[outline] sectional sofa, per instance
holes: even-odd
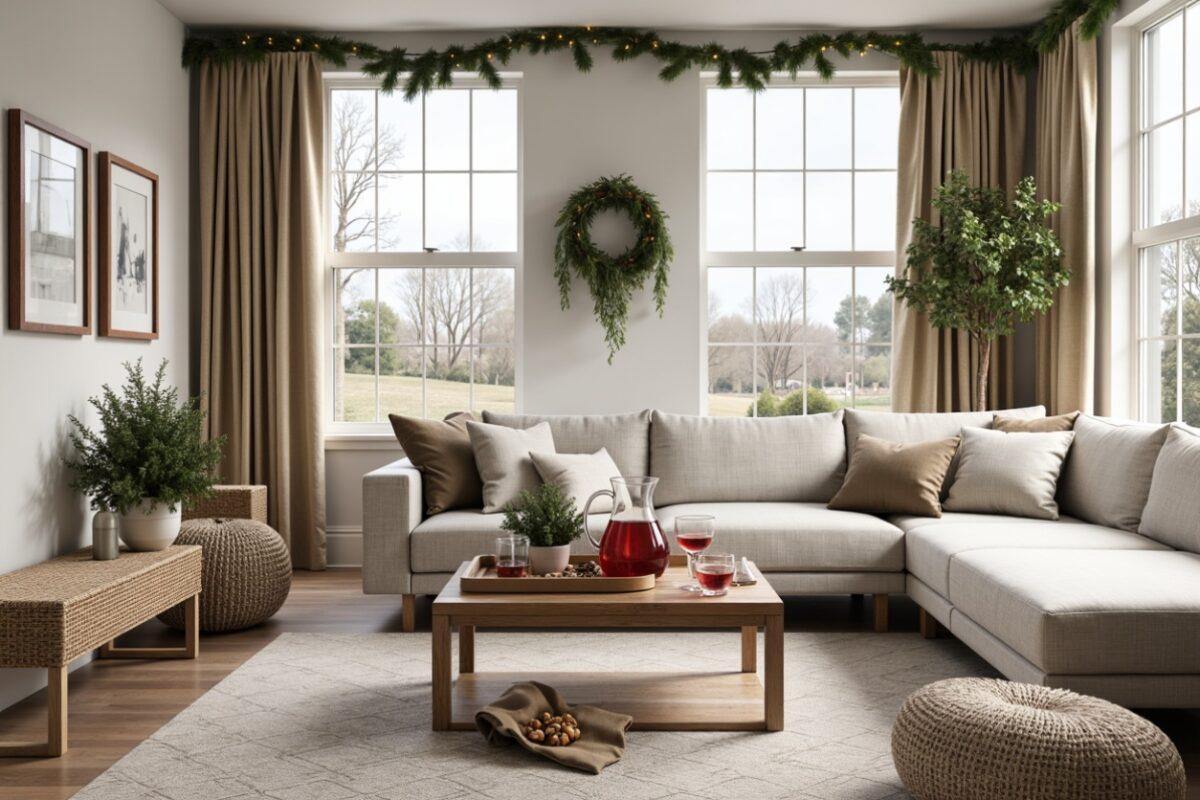
[[[849,411],[807,416],[748,419],[694,417],[652,412],[604,416],[545,416],[484,413],[484,422],[521,428],[548,421],[559,453],[590,453],[606,447],[623,475],[651,474],[661,478],[654,502],[665,530],[682,514],[709,513],[717,517],[719,547],[753,559],[779,594],[873,594],[876,630],[887,630],[887,595],[906,592],[921,608],[923,635],[933,636],[941,624],[1010,679],[1081,691],[1133,707],[1200,707],[1200,521],[1168,503],[1171,535],[1138,534],[1140,512],[1154,486],[1161,509],[1163,497],[1200,495],[1200,468],[1191,474],[1187,459],[1166,464],[1158,456],[1169,429],[1143,426],[1142,446],[1130,447],[1108,433],[1139,424],[1082,416],[1057,488],[1062,517],[1050,520],[986,514],[945,512],[941,517],[881,516],[826,508],[841,485],[856,438],[862,434],[903,443],[953,437],[966,427],[991,427],[993,413],[907,414]],[[437,593],[462,561],[491,550],[502,516],[461,509],[425,517],[420,472],[403,459],[364,476],[364,592],[404,594],[405,628],[411,630],[414,595]],[[997,412],[1020,417],[1043,417],[1043,407]],[[607,517],[595,514],[589,523],[599,534]],[[583,539],[573,545],[580,554],[591,550]],[[1128,507],[1112,509],[1119,493]],[[955,480],[952,463],[944,493]]]

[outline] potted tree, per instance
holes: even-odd
[[[574,499],[565,495],[559,485],[547,483],[535,490],[522,492],[516,502],[508,504],[503,510],[504,516],[501,528],[511,533],[527,536],[530,542],[530,571],[540,575],[562,572],[569,563],[570,544],[581,535],[584,522],[583,515],[577,509]]]
[[[1027,322],[1051,309],[1057,289],[1068,283],[1070,270],[1061,263],[1062,251],[1056,234],[1044,222],[1061,208],[1058,202],[1037,199],[1037,188],[1031,176],[1018,181],[1011,204],[1000,188],[972,186],[966,173],[956,169],[936,192],[932,205],[940,217],[940,225],[920,218],[913,220],[913,239],[908,247],[905,275],[887,278],[889,291],[912,308],[928,316],[934,327],[964,330],[978,347],[975,410],[986,411],[988,376],[992,345],[997,336],[1012,335],[1016,322]]]
[[[161,550],[172,544],[181,527],[181,505],[209,495],[224,439],[202,440],[203,413],[195,402],[180,402],[177,389],[165,383],[166,360],[159,366],[152,383],[147,382],[140,359],[134,364],[125,363],[126,381],[118,393],[105,384],[100,396],[88,399],[99,417],[100,430],[90,429],[72,414],[69,418],[74,457],[66,462],[75,474],[71,486],[89,497],[93,509],[118,514],[122,539],[132,550]]]

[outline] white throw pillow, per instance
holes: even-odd
[[[992,513],[1053,520],[1059,518],[1059,509],[1055,499],[1059,476],[1074,437],[1071,431],[1038,433],[1026,432],[1009,433],[980,428],[963,428],[958,469],[943,508],[950,511]]]
[[[467,427],[478,470],[483,483],[483,513],[498,513],[509,503],[516,500],[521,492],[536,489],[541,481],[530,457],[530,451],[555,452],[555,446],[550,426],[544,422],[528,429],[516,429],[498,425],[469,421]]]
[[[1154,468],[1148,499],[1144,509],[1138,532],[1172,547],[1200,554],[1200,493],[1197,489],[1200,482],[1200,431],[1180,425],[1170,427],[1165,443],[1159,452]]]
[[[1075,439],[1062,476],[1059,498],[1063,513],[1090,522],[1133,532],[1137,531],[1149,493],[1156,460],[1167,435],[1168,426],[1121,421],[1081,414],[1074,426]]]
[[[574,500],[577,511],[582,512],[587,499],[597,491],[611,488],[610,478],[620,477],[621,473],[606,449],[602,448],[593,454],[566,454],[531,452],[530,457],[537,471],[545,483],[558,485],[563,493]],[[601,496],[589,509],[589,513],[606,513],[612,510],[612,500],[607,496]]]

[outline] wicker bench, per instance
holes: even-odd
[[[68,746],[67,667],[76,658],[99,647],[100,658],[196,658],[198,654],[198,598],[201,588],[201,548],[193,545],[175,545],[158,552],[122,552],[118,560],[93,561],[90,548],[0,576],[0,668],[44,668],[48,670],[48,740],[44,743],[0,745],[0,756],[61,756]],[[116,648],[114,638],[180,603],[186,603],[185,646],[177,648]]]

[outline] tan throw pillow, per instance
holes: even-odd
[[[467,423],[474,418],[467,411],[448,415],[443,421],[388,414],[395,434],[405,454],[421,472],[425,511],[428,516],[449,510],[463,508],[475,509],[482,505],[482,482],[476,467],[474,453],[467,431]]]
[[[542,483],[530,456],[531,451],[555,453],[555,445],[549,424],[544,422],[527,429],[516,429],[498,425],[469,421],[467,429],[479,475],[483,482],[483,513],[500,512],[507,504],[516,500],[522,492],[534,490]]]
[[[563,493],[574,500],[577,511],[582,512],[587,499],[597,491],[611,488],[610,478],[620,477],[621,473],[606,449],[602,448],[593,454],[564,454],[531,452],[530,457],[543,482],[559,486]],[[606,495],[598,498],[589,509],[589,513],[606,513],[612,510],[612,500]]]
[[[1037,418],[1024,418],[1007,415],[997,414],[993,416],[993,429],[997,431],[1035,433],[1071,431],[1080,412],[1075,411],[1067,414]]]
[[[1075,434],[1071,431],[1007,433],[995,430],[964,428],[957,473],[944,506],[949,511],[1001,514],[1040,519],[1059,519],[1059,510],[1055,499],[1059,475]]]
[[[829,509],[941,517],[939,495],[946,474],[959,446],[960,437],[907,444],[880,439],[861,433],[855,442],[844,483],[828,505]]]

